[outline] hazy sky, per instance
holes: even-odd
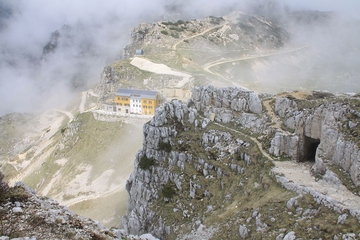
[[[85,79],[86,87],[90,87],[98,82],[103,67],[120,57],[122,48],[129,42],[129,36],[131,28],[144,21],[150,22],[159,20],[164,17],[184,17],[199,18],[209,15],[218,15],[238,6],[242,10],[257,1],[221,0],[185,0],[181,1],[171,0],[109,0],[105,1],[95,0],[88,1],[82,0],[16,0],[0,0],[1,14],[0,19],[2,28],[0,34],[0,116],[8,112],[41,110],[45,107],[56,106],[70,100],[80,89],[73,91],[73,82],[77,79]],[[360,9],[360,1],[356,0],[331,1],[321,0],[305,0],[299,1],[285,0],[273,1],[276,2],[289,4],[292,8],[301,10],[306,9],[330,11],[337,11],[345,15],[358,17]],[[66,24],[70,25],[72,29],[70,41],[59,46],[59,50],[49,56],[46,61],[40,61],[44,46],[49,42],[51,33],[62,28]],[[90,49],[84,56],[84,49]],[[9,18],[9,12],[5,9],[11,9],[11,13]],[[263,0],[258,0],[257,2],[266,2]]]

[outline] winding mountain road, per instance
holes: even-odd
[[[299,48],[282,51],[264,54],[258,54],[251,56],[244,57],[232,59],[222,60],[224,59],[203,65],[204,70],[214,75],[218,76],[219,74],[213,72],[209,69],[211,68],[222,64],[235,62],[248,60],[260,58],[264,58],[266,57],[279,55],[291,53],[299,51],[304,49],[308,47],[306,46],[301,46],[303,47],[299,47]]]

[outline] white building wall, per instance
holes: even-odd
[[[142,113],[141,108],[142,110],[141,102],[141,98],[139,97],[135,97],[131,96],[130,99],[130,113],[140,114]]]

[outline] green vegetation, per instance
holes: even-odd
[[[180,25],[176,22],[172,22],[168,21],[169,22],[162,22],[163,25],[167,26],[171,25],[169,26],[176,26]]]
[[[177,33],[171,33],[171,35],[173,38],[177,38],[178,39],[179,38],[179,34]]]
[[[165,30],[162,30],[161,33],[165,35],[166,35],[170,34]]]
[[[147,158],[145,154],[144,156],[140,158],[139,165],[139,167],[143,170],[149,170],[151,166],[155,165],[155,160],[152,158]]]
[[[168,29],[173,30],[179,32],[185,31],[181,28],[175,27],[171,27]]]
[[[172,184],[168,184],[166,185],[162,188],[161,192],[164,197],[169,199],[173,198],[176,193],[175,186]]]
[[[167,152],[171,152],[172,148],[171,144],[167,142],[159,142],[159,150],[165,151]]]

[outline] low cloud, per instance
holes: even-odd
[[[273,15],[284,15],[287,8],[302,10],[314,10],[337,11],[346,16],[357,17],[355,9],[359,9],[359,3],[351,0],[337,2],[319,1],[309,1],[294,2],[289,0],[275,1],[238,1],[234,0],[216,1],[200,0],[190,1],[162,0],[146,1],[142,0],[122,1],[117,0],[101,1],[76,1],[70,0],[54,1],[34,0],[4,1],[0,0],[0,102],[0,115],[16,111],[26,112],[33,111],[40,111],[51,106],[64,104],[80,91],[92,86],[98,82],[103,67],[115,60],[120,58],[122,49],[129,41],[131,28],[136,27],[139,23],[156,21],[166,18],[199,18],[210,15],[218,16],[236,9],[245,9],[245,11],[257,11],[261,5],[264,13],[273,11]],[[348,34],[346,25],[346,21],[341,21],[336,28],[328,28],[327,41],[323,44],[321,27],[315,29],[320,32],[313,34],[313,39],[306,39],[310,45],[318,48],[329,49],[330,54],[335,55],[350,69],[358,64],[358,52],[352,50],[343,56],[339,53],[348,51],[348,44],[357,45],[358,35],[353,33],[351,40],[347,38]],[[42,60],[43,47],[50,41],[50,33],[62,29],[64,25],[72,27],[67,42],[62,42],[56,51]],[[297,35],[298,40],[307,35],[299,31]],[[342,38],[336,38],[341,34]]]

